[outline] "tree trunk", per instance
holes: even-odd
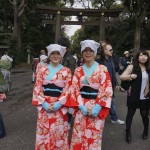
[[[14,39],[16,42],[16,48],[18,56],[21,54],[22,50],[22,44],[21,29],[21,16],[23,15],[25,6],[26,6],[25,1],[26,0],[21,0],[20,4],[18,4],[17,0],[10,0],[8,1],[12,4],[14,11],[14,24],[13,35]]]
[[[18,31],[18,10],[17,3],[14,2],[14,6],[13,4],[14,10],[14,21],[13,34],[14,38],[16,39],[18,33],[17,29]]]
[[[21,56],[22,48],[22,40],[21,33],[22,29],[21,31],[21,24],[19,20],[18,22],[18,30],[17,41],[17,45],[18,51],[17,51],[19,56],[20,54]]]
[[[18,39],[19,41],[20,39],[19,38],[21,37],[18,37],[20,31],[19,27],[19,23],[18,12],[18,8],[16,0],[14,0],[14,6],[13,4],[14,10],[14,23],[13,36],[16,42],[16,48],[18,55],[20,52],[20,48]]]
[[[147,14],[147,12],[149,7],[147,4],[142,11],[142,8],[141,3],[138,3],[138,10],[139,10],[141,11],[137,11],[136,16],[136,27],[135,31],[134,44],[134,55],[137,51],[141,50],[140,49],[141,36],[142,24]],[[143,4],[144,6],[144,3]]]
[[[141,33],[141,29],[143,20],[141,20],[137,18],[136,21],[136,27],[135,31],[134,44],[134,56],[137,52],[138,51],[140,50]]]

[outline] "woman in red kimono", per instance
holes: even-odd
[[[106,67],[97,63],[94,59],[97,53],[97,50],[100,45],[96,42],[92,40],[85,40],[80,43],[81,45],[81,52],[85,63],[84,65],[79,67],[75,70],[72,82],[71,95],[71,99],[70,106],[73,107],[77,106],[74,113],[75,117],[72,137],[71,146],[70,145],[71,150],[101,150],[102,133],[103,131],[105,119],[108,115],[111,104],[112,94],[113,93],[110,78],[110,76]]]
[[[47,65],[43,67],[38,71],[37,76],[36,82],[33,91],[33,95],[32,104],[37,107],[38,111],[37,125],[35,150],[67,150],[69,149],[68,142],[68,130],[67,115],[68,107],[65,106],[67,100],[68,94],[68,88],[70,87],[71,81],[71,73],[70,69],[67,68],[60,64],[61,59],[65,53],[65,47],[63,47],[57,44],[52,44],[48,46],[47,45],[48,55],[49,60],[50,58],[50,63]]]
[[[37,74],[42,67],[47,65],[47,61],[48,57],[45,55],[40,55],[40,61],[37,65],[36,69],[36,73],[35,78]]]

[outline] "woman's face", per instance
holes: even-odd
[[[54,51],[50,54],[49,58],[51,63],[56,65],[59,64],[60,64],[61,58],[60,52],[58,51]]]
[[[86,62],[90,62],[94,61],[95,56],[94,51],[90,48],[85,48],[82,53],[82,56],[85,62],[86,64]]]
[[[145,64],[147,62],[148,58],[148,56],[143,54],[144,53],[140,53],[139,58],[138,59],[139,63]]]

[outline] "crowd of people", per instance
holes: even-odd
[[[126,131],[126,142],[130,144],[132,140],[131,133],[131,124],[135,112],[139,107],[144,127],[142,138],[145,141],[148,137],[148,132],[149,120],[148,116],[150,104],[149,99],[149,54],[145,51],[140,51],[133,60],[129,59],[130,53],[127,51],[124,52],[124,57],[119,59],[118,63],[115,62],[114,58],[112,45],[105,41],[100,41],[99,43],[93,40],[85,40],[80,43],[81,48],[82,62],[77,61],[70,53],[69,48],[70,44],[68,38],[60,38],[57,44],[51,44],[46,47],[48,53],[41,54],[35,73],[35,81],[33,92],[32,104],[37,107],[38,113],[36,132],[35,150],[41,149],[50,150],[60,149],[61,150],[75,150],[79,149],[88,150],[101,150],[102,144],[102,135],[106,117],[110,114],[111,123],[123,125],[125,122],[119,118],[116,110],[115,97],[115,90],[124,90],[119,84],[116,74],[116,63],[120,68],[118,69],[121,81],[130,80],[131,82],[130,88],[127,92],[127,102]],[[98,48],[100,48],[100,58],[95,60]],[[70,126],[72,129],[71,141],[68,140]]]

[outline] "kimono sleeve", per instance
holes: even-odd
[[[100,111],[99,116],[103,119],[105,119],[109,112],[110,106],[111,108],[111,103],[113,91],[110,77],[109,73],[106,67],[105,66],[101,66],[101,70],[100,68],[101,72],[100,77],[101,78],[100,87],[98,91],[98,94],[96,99],[96,103],[100,104],[102,106],[102,110]]]
[[[68,106],[69,100],[70,86],[71,86],[72,76],[71,70],[68,68],[67,67],[64,71],[65,75],[65,80],[64,81],[65,85],[63,89],[63,91],[59,97],[58,99],[62,105]]]
[[[43,74],[46,73],[46,70],[44,70],[41,68],[37,74],[36,82],[33,89],[32,104],[32,105],[36,106],[40,105],[45,101],[45,97],[44,96],[42,84],[43,82]]]
[[[80,105],[83,105],[84,103],[82,96],[81,98],[80,89],[80,77],[82,76],[82,72],[80,68],[77,68],[74,73],[72,81],[72,84],[70,88],[70,96],[69,94],[70,98],[69,105],[71,107],[76,107]]]

